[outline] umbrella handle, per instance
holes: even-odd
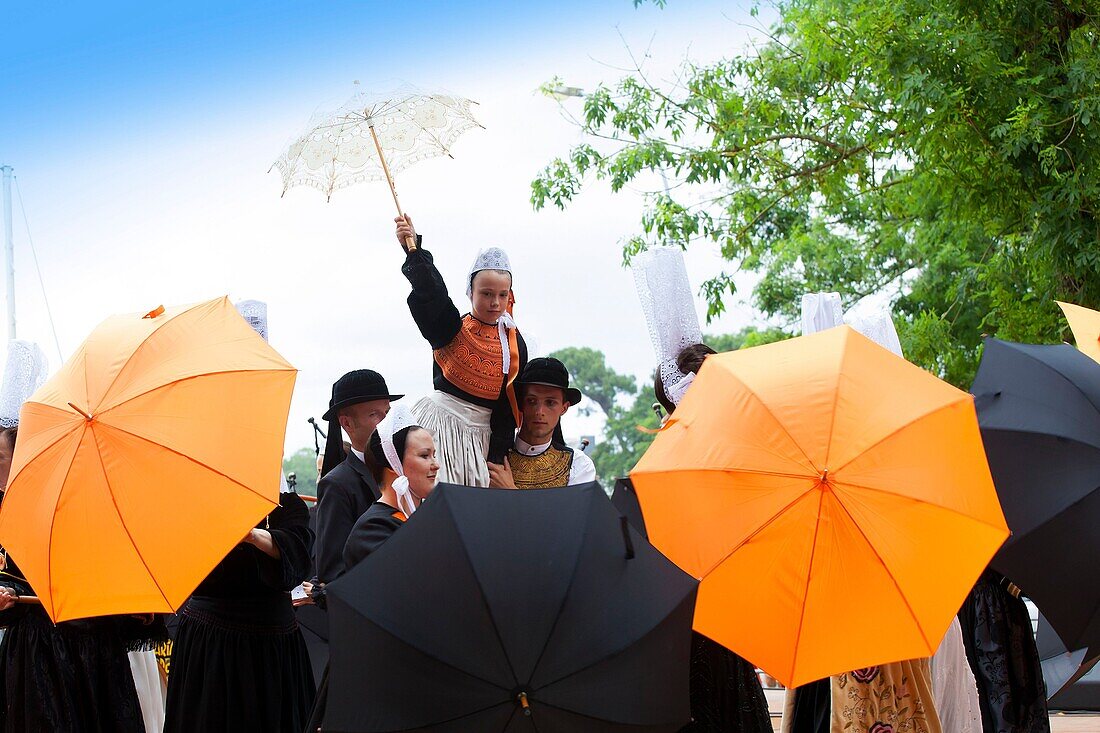
[[[517,696],[518,701],[525,716],[530,717],[532,713],[531,710],[527,694],[525,691],[521,691]]]
[[[626,551],[625,558],[628,560],[635,558],[635,552],[631,536],[630,536],[628,520],[625,516],[620,516],[621,528]]]
[[[370,124],[369,129],[378,154],[381,165],[391,192],[392,197],[400,217],[404,219],[404,214],[398,198],[392,176],[387,165],[374,125]],[[415,251],[417,248],[414,237],[405,237],[405,244],[408,251]]]

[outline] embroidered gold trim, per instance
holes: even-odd
[[[526,456],[513,450],[509,451],[508,459],[516,485],[519,489],[567,487],[573,456],[571,452],[551,447],[540,455],[534,456]]]

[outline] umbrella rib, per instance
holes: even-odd
[[[58,492],[54,508],[51,514],[50,527],[48,535],[47,566],[46,570],[47,574],[47,592],[49,593],[50,607],[51,612],[56,612],[56,607],[54,600],[54,593],[52,585],[52,563],[53,535],[57,512],[63,490],[72,469],[73,461],[69,460],[69,465],[66,469],[65,476],[61,483],[61,488]],[[77,442],[77,450],[79,450],[79,443],[82,442],[84,434],[87,429],[87,421],[82,426],[82,430],[80,438]]]
[[[1004,531],[1004,527],[1000,527],[962,512],[956,509],[927,501],[914,497],[889,491],[884,489],[848,481],[842,479],[838,479],[833,482],[835,486],[855,488],[888,495],[895,498],[906,499],[921,504],[933,507],[940,510],[960,516],[993,529]]]
[[[940,412],[954,407],[968,400],[973,404],[973,397],[967,393],[963,393],[963,398],[947,403],[916,416],[908,422],[892,430],[867,446],[843,464],[831,469],[829,473],[836,474],[863,455],[878,447],[916,423]]]
[[[1084,398],[1095,409],[1100,411],[1100,405],[1097,405],[1081,386],[1068,376],[1052,365],[1047,363],[1025,350],[1011,349],[1014,353],[1022,355],[1032,361],[1036,362],[1059,376]]]
[[[173,604],[169,601],[163,589],[139,549],[122,515],[103,460],[102,449],[94,429],[92,429],[92,436],[96,443],[97,455],[112,504],[123,528],[137,556],[146,570],[150,578],[156,586],[167,607],[171,608]]]
[[[100,416],[105,415],[133,401],[161,389],[189,381],[207,377],[231,374],[272,374],[291,371],[298,371],[292,368],[250,369],[232,369],[206,372],[158,383],[145,390],[111,406],[101,412]]]
[[[97,411],[103,400],[111,391],[119,378],[136,355],[155,334],[177,318],[198,308],[208,303],[198,303],[178,313],[164,318],[133,350],[127,357],[125,361],[115,374],[107,388],[103,391],[100,400],[100,404],[93,409]],[[85,382],[87,383],[88,370],[87,367],[87,356],[85,352]],[[91,400],[91,395],[89,394],[87,399]]]
[[[930,656],[937,650],[929,641],[927,635],[920,623],[916,614],[896,578],[886,562],[880,554],[863,529],[850,512],[838,494],[833,492],[835,498],[847,517],[863,538],[878,560],[894,585],[900,597],[904,603],[915,625],[921,635]]]
[[[735,373],[727,370],[727,373],[740,384],[744,387],[745,391],[755,399],[782,430],[792,444],[796,447],[806,460],[808,465],[816,474],[817,468],[800,443],[792,436],[787,427],[775,414],[767,403]]]
[[[796,666],[802,631],[804,625],[809,597],[809,590],[813,572],[814,563],[816,556],[816,547],[820,528],[822,508],[824,503],[824,491],[820,491],[819,496],[819,503],[811,549],[809,565],[807,572],[803,601],[798,628],[796,633],[793,653],[791,663],[791,674],[792,678]]]
[[[580,562],[581,553],[584,543],[584,538],[582,537],[566,589],[554,619],[554,621],[545,638],[543,646],[532,668],[531,677],[533,679],[538,669],[546,650],[560,620],[562,612],[568,599],[576,577]],[[588,522],[586,519],[585,526],[586,531],[588,526]]]
[[[490,686],[506,692],[511,692],[508,688],[455,665],[441,658],[400,636],[386,626],[378,619],[370,617],[345,599],[341,598],[344,604],[358,617],[378,628],[383,632],[407,647],[411,648],[432,660],[450,669]],[[480,712],[494,706],[490,706],[474,712]]]
[[[754,531],[740,541],[702,574],[704,578],[721,565],[746,544],[771,526],[776,520],[818,487],[817,483],[804,491],[775,513],[765,522],[764,522]]]
[[[163,449],[188,461],[204,468],[224,478],[234,484],[265,500],[272,501],[257,491],[219,470],[191,456],[186,455],[170,447],[157,442],[149,438],[135,433],[120,427],[106,423],[98,423],[105,427],[131,436],[137,439],[158,447]]]
[[[502,638],[500,631],[487,599],[483,588],[479,588],[481,591],[480,596],[496,637],[503,656],[509,667],[515,685],[519,685],[519,679]],[[480,581],[468,549],[463,538],[462,547],[467,563],[480,587]],[[462,538],[462,533],[458,526],[457,522],[454,522],[456,531],[460,539]],[[452,522],[455,521],[452,514]]]

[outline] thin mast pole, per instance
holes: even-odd
[[[8,340],[16,339],[16,317],[15,294],[13,222],[11,188],[13,167],[5,165],[0,167],[3,181],[3,202],[5,225],[5,256],[6,288],[8,311]]]

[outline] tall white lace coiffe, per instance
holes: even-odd
[[[396,403],[376,428],[386,460],[390,467],[397,475],[392,486],[397,495],[398,507],[407,517],[411,517],[417,508],[407,478],[404,473],[401,458],[396,449],[393,437],[402,430],[409,427],[419,427],[416,417],[404,404]]]
[[[509,257],[505,251],[497,246],[479,250],[470,268],[467,278],[467,297],[473,299],[473,282],[477,273],[487,270],[507,272],[510,277],[514,279]],[[503,359],[503,374],[508,375],[511,364],[511,358],[507,333],[508,329],[516,329],[517,325],[509,312],[505,311],[498,320],[497,324]]]
[[[36,343],[20,340],[8,341],[6,362],[4,370],[2,386],[0,386],[0,428],[12,428],[18,426],[21,407],[46,380],[48,369],[48,362],[42,349]]]
[[[702,342],[702,332],[682,252],[678,247],[657,246],[636,255],[631,264],[636,287],[658,361],[660,378],[665,394],[674,405],[678,405],[694,378],[695,374],[682,372],[677,366],[677,357],[685,348]]]

